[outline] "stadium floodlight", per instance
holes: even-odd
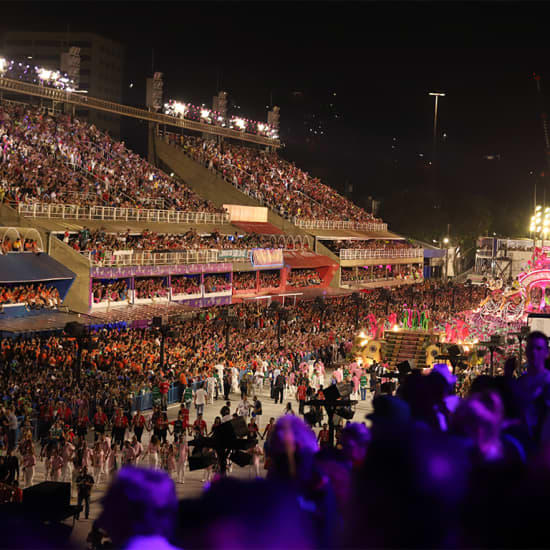
[[[181,116],[185,116],[186,112],[188,111],[188,107],[183,103],[178,102],[174,102],[172,106],[174,111],[178,114],[181,114]]]
[[[42,68],[41,67],[38,71],[38,75],[41,80],[49,80],[52,78],[53,72],[53,71]]]

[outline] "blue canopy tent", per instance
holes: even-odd
[[[0,285],[13,284],[47,283],[56,287],[63,301],[76,277],[74,273],[48,255],[44,253],[37,254],[29,252],[19,252],[0,255]]]

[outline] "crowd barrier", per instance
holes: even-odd
[[[132,412],[138,410],[145,411],[153,408],[154,402],[153,392],[147,392],[143,394],[133,397],[132,402]],[[179,384],[172,384],[167,395],[167,404],[172,404],[180,402],[180,391]],[[25,421],[25,416],[21,416],[17,418],[18,423],[18,427],[16,431],[16,445],[21,437],[21,429]],[[34,440],[38,440],[38,419],[34,417],[31,420],[32,431]],[[193,389],[195,390],[198,384],[194,382]],[[90,412],[90,421],[93,421],[92,412]]]

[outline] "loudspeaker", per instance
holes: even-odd
[[[460,348],[456,345],[452,345],[448,347],[447,351],[450,356],[457,356],[461,354],[461,352]]]
[[[206,468],[214,463],[215,459],[213,455],[201,456],[194,456],[190,455],[188,458],[189,466],[189,471],[193,471]]]
[[[347,397],[348,399],[352,392],[352,384],[348,382],[341,382],[336,385],[336,386],[338,390],[340,398],[346,399]]]
[[[234,441],[235,437],[231,421],[227,421],[213,427],[213,435],[218,443],[225,447],[230,447]]]
[[[354,416],[355,412],[350,408],[346,407],[341,407],[343,408],[339,408],[335,411],[337,415],[347,420],[351,420]]]
[[[316,417],[317,415],[313,412],[309,412],[304,414],[304,419],[306,423],[310,426],[314,426],[314,425],[316,422]]]
[[[248,435],[248,430],[247,425],[243,417],[238,417],[230,421],[234,433],[236,437],[243,437]]]
[[[23,490],[23,503],[25,514],[44,521],[55,520],[62,517],[70,507],[71,485],[70,483],[48,481],[37,484]]]
[[[243,439],[238,439],[234,440],[232,447],[235,450],[247,450],[252,448],[257,444],[258,440],[257,438],[251,438],[253,439],[245,438],[241,438]]]
[[[241,451],[236,451],[231,454],[230,459],[232,462],[242,467],[246,466],[251,464],[252,460],[251,454]]]
[[[233,446],[235,439],[248,435],[248,429],[245,421],[243,417],[238,417],[230,421],[221,423],[219,426],[214,427],[214,435],[218,443],[220,443],[224,446],[229,447]]]
[[[412,370],[409,361],[404,361],[396,365],[400,375],[402,376],[407,374]]]
[[[77,338],[83,337],[86,333],[86,329],[84,325],[76,321],[66,323],[64,330],[70,336]]]
[[[162,325],[162,317],[160,316],[154,316],[152,319],[152,326],[155,327],[161,327]]]
[[[337,385],[333,384],[323,389],[323,393],[326,401],[332,402],[337,400],[340,396],[340,393],[338,389]]]

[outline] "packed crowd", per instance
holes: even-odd
[[[13,241],[7,235],[2,241],[0,248],[1,254],[6,254],[10,252],[30,252],[39,253],[40,251],[37,241],[34,239],[27,238],[21,239],[20,237],[16,237]]]
[[[259,275],[260,279],[260,288],[276,288],[280,286],[280,272],[277,270],[261,270]]]
[[[292,287],[300,287],[320,285],[321,283],[321,279],[318,273],[315,269],[301,269],[292,269],[289,274],[287,280],[287,286]]]
[[[135,286],[134,290],[136,299],[145,299],[166,298],[168,295],[168,287],[165,279],[161,277],[152,277],[148,278],[135,278]]]
[[[240,378],[241,399],[236,407],[224,404],[213,426],[207,426],[201,413],[215,391],[231,389],[232,368],[224,369],[222,380],[211,375],[193,392],[186,383],[176,421],[170,422],[160,406],[156,407],[150,420],[114,401],[96,407],[92,420],[73,411],[89,399],[86,394],[73,402],[48,402],[40,409],[43,444],[39,456],[26,435],[16,449],[24,468],[23,483],[31,482],[37,460],[44,461],[49,480],[73,480],[88,518],[90,493],[81,487],[106,482],[122,467],[103,500],[104,511],[94,526],[100,539],[109,537],[116,548],[126,548],[134,538],[151,547],[167,547],[167,541],[180,548],[227,548],[224,526],[230,524],[239,548],[280,548],[287,547],[318,548],[541,548],[547,546],[547,532],[539,527],[544,520],[546,498],[550,492],[548,452],[550,441],[548,396],[550,387],[548,338],[536,331],[527,338],[525,367],[510,357],[501,376],[478,375],[462,398],[455,393],[456,377],[442,364],[425,376],[418,369],[400,377],[398,383],[372,388],[374,411],[368,415],[369,428],[360,415],[339,422],[333,446],[327,423],[315,434],[310,410],[323,400],[323,389],[311,388],[308,377],[300,375],[300,369],[286,369],[295,377],[297,412],[289,401],[280,419],[271,419],[261,430],[255,420],[261,413],[261,404],[255,396],[248,402],[244,373]],[[242,441],[259,478],[261,461],[266,472],[265,478],[246,482],[221,476],[223,460],[203,437],[213,435],[215,426],[239,416],[245,419],[248,434]],[[192,457],[209,457],[203,476],[208,488],[200,497],[177,502],[173,483],[185,483],[186,462]],[[275,396],[284,383],[285,369],[277,367],[269,377]],[[7,454],[4,480],[13,483],[17,473],[12,450]],[[11,430],[16,412],[12,405],[0,412],[0,425]],[[90,447],[82,437],[93,424],[98,440]],[[332,380],[353,386],[350,375],[340,374]],[[359,388],[370,387],[365,371],[360,372]],[[147,446],[140,441],[145,430],[154,433]],[[226,507],[239,494],[239,506]],[[191,403],[196,411],[194,422],[189,415]],[[140,464],[149,464],[151,470],[135,469]]]
[[[187,250],[216,249],[241,249],[264,248],[277,248],[281,247],[272,236],[252,233],[241,235],[237,233],[228,235],[220,233],[216,230],[210,234],[200,234],[193,228],[183,234],[161,234],[144,230],[141,234],[131,233],[129,229],[125,232],[113,233],[108,232],[103,228],[94,231],[84,227],[79,233],[71,233],[67,231],[58,234],[58,238],[76,250],[81,251],[88,251],[98,257],[108,251],[131,250],[140,251],[144,250],[154,252],[175,252]]]
[[[204,287],[205,293],[212,293],[225,291],[254,289],[256,285],[256,271],[249,272],[234,272],[232,284],[226,274],[204,274]],[[95,304],[107,302],[127,302],[130,298],[128,284],[125,279],[104,280],[94,279],[92,283],[92,299]],[[163,278],[153,277],[142,277],[135,280],[136,299],[156,298],[169,296],[167,284]],[[170,278],[172,295],[191,294],[201,294],[201,281],[199,275],[174,275]],[[306,286],[320,284],[320,280],[316,274],[315,270],[300,270],[298,274],[293,277],[291,286]],[[260,271],[260,288],[273,288],[279,286],[280,282],[279,272],[275,270]]]
[[[416,246],[408,241],[404,240],[392,240],[371,239],[367,240],[349,240],[327,241],[322,242],[332,251],[337,253],[343,249],[377,250],[399,250],[412,248],[416,248]]]
[[[228,278],[228,274],[208,274],[204,276],[204,289],[205,293],[212,293],[226,291],[230,291],[232,287],[230,280]]]
[[[200,198],[188,187],[149,164],[138,155],[127,149],[124,143],[115,141],[94,126],[62,114],[49,115],[45,109],[5,102],[0,105],[0,182],[4,182],[5,198],[12,201],[27,203],[39,202],[126,207],[153,208],[161,202],[163,208],[186,211],[221,212],[210,203]]]
[[[172,294],[201,294],[201,287],[200,276],[171,276],[171,286]]]
[[[117,280],[108,281],[94,280],[92,284],[92,298],[94,303],[97,304],[103,302],[121,302],[129,300],[129,289],[126,280],[122,279],[115,279]]]
[[[28,309],[56,308],[61,304],[61,300],[58,289],[55,286],[40,283],[36,284],[0,284],[0,305],[9,304],[25,304]]]
[[[275,153],[267,153],[257,149],[223,142],[221,145],[212,140],[205,140],[201,138],[174,134],[166,134],[166,138],[172,143],[179,145],[194,159],[210,169],[218,172],[227,181],[245,193],[259,200],[284,217],[291,219],[296,218],[336,220],[347,220],[359,222],[380,221],[339,194],[333,189],[280,157]]]
[[[302,401],[309,384],[312,388],[309,397],[322,397],[323,385],[330,382],[321,371],[348,357],[356,334],[355,314],[361,324],[370,313],[384,318],[389,310],[398,312],[408,305],[429,308],[433,319],[444,319],[481,301],[485,288],[429,282],[421,285],[393,290],[377,289],[363,294],[358,304],[348,296],[326,300],[331,307],[323,311],[306,301],[288,308],[289,315],[283,317],[274,309],[252,304],[232,306],[240,327],[231,329],[229,348],[225,342],[226,324],[218,322],[222,307],[202,312],[199,318],[183,322],[166,336],[164,364],[160,364],[160,332],[156,329],[103,329],[91,334],[90,344],[83,347],[81,378],[77,380],[74,369],[77,358],[77,342],[65,336],[49,336],[24,339],[5,339],[0,342],[0,396],[5,407],[0,413],[1,444],[14,449],[17,418],[23,417],[21,433],[26,435],[36,422],[42,451],[34,453],[25,442],[30,436],[24,435],[17,453],[25,467],[25,485],[32,482],[33,467],[38,460],[43,460],[50,480],[67,479],[72,470],[77,476],[83,466],[99,480],[107,480],[115,465],[144,463],[164,467],[174,480],[183,480],[184,468],[178,471],[179,462],[188,452],[183,445],[187,436],[212,433],[201,416],[204,404],[215,397],[241,391],[241,398],[236,413],[249,421],[255,400],[246,405],[244,396],[252,397],[258,384],[271,384],[273,398],[282,402],[284,387],[298,399],[298,414],[305,412]],[[171,424],[158,409],[153,419],[145,419],[135,408],[135,397],[150,392],[163,404],[170,384],[178,387],[182,403],[180,416]],[[350,381],[360,389],[364,387],[365,372],[355,373],[346,368],[334,370],[335,381]],[[328,433],[325,426],[313,440],[326,450]],[[421,402],[410,402],[414,414],[427,414],[428,409]],[[83,442],[93,426],[98,444],[89,447]],[[139,444],[144,429],[154,432],[149,446]],[[337,449],[344,444],[346,428],[337,431]],[[268,471],[273,465],[268,443],[264,449]],[[296,415],[290,403],[285,407],[286,417]],[[216,476],[216,465],[205,474],[207,480]],[[193,423],[189,414],[193,402],[197,414]],[[278,331],[282,337],[280,350],[275,347]],[[314,373],[304,381],[304,367]],[[323,419],[316,411],[316,423]],[[258,435],[252,424],[250,433]]]
[[[254,289],[256,286],[256,271],[250,272],[233,272],[233,289],[238,290],[245,290]]]
[[[391,279],[412,279],[417,280],[422,278],[423,276],[420,266],[412,266],[408,264],[399,264],[393,265],[390,264],[386,265],[379,265],[367,266],[356,268],[352,268],[341,267],[341,282],[367,282],[372,280]]]

